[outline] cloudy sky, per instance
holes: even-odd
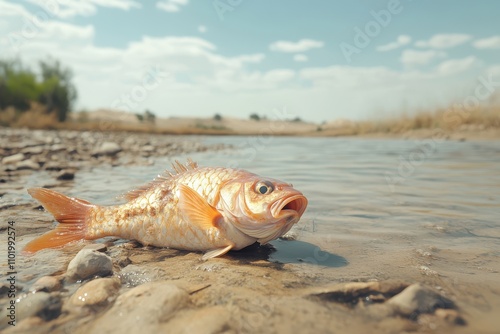
[[[0,58],[21,57],[26,64],[35,64],[38,60],[51,56],[72,69],[79,94],[77,108],[115,108],[138,113],[148,109],[161,116],[212,116],[216,113],[247,118],[250,113],[272,116],[273,110],[285,108],[289,114],[316,122],[340,118],[361,119],[385,116],[459,102],[472,93],[479,83],[479,77],[500,81],[500,1],[490,0],[479,1],[343,0],[332,1],[280,0],[153,0],[147,1],[125,0],[0,0]]]

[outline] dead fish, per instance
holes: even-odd
[[[244,170],[218,167],[200,167],[190,159],[185,166],[177,161],[173,165],[174,172],[167,172],[146,185],[126,194],[127,203],[115,206],[100,206],[81,199],[68,197],[55,191],[43,188],[32,188],[28,190],[29,194],[40,202],[47,211],[51,212],[59,224],[55,229],[28,243],[23,251],[30,253],[43,249],[60,247],[70,242],[84,239],[89,240],[110,236],[136,240],[145,245],[193,251],[207,251],[203,259],[220,256],[231,250],[239,250],[257,242],[264,244],[285,234],[299,220],[306,209],[308,202],[305,196],[287,183],[274,179],[262,177]]]

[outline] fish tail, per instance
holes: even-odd
[[[87,217],[90,210],[96,206],[87,201],[76,198],[71,198],[55,191],[43,188],[32,188],[27,191],[31,196],[40,202],[47,211],[49,211],[60,224],[53,230],[33,240],[26,245],[23,251],[29,253],[37,252],[42,249],[60,247],[70,242],[85,239],[87,227]]]

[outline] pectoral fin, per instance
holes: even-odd
[[[208,252],[203,255],[202,260],[207,260],[211,258],[217,257],[227,253],[227,252],[233,248],[233,245],[230,245],[224,248],[215,249]]]
[[[189,187],[181,184],[179,187],[179,209],[190,222],[204,229],[208,229],[213,227],[217,227],[217,221],[223,217],[220,213],[195,191]]]

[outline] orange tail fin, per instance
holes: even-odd
[[[32,188],[27,191],[31,196],[41,202],[45,209],[51,213],[60,224],[55,229],[28,243],[23,250],[26,252],[35,252],[47,248],[53,248],[60,247],[72,241],[84,239],[86,235],[86,218],[89,210],[95,206],[84,200],[68,197],[55,191],[43,188]]]

